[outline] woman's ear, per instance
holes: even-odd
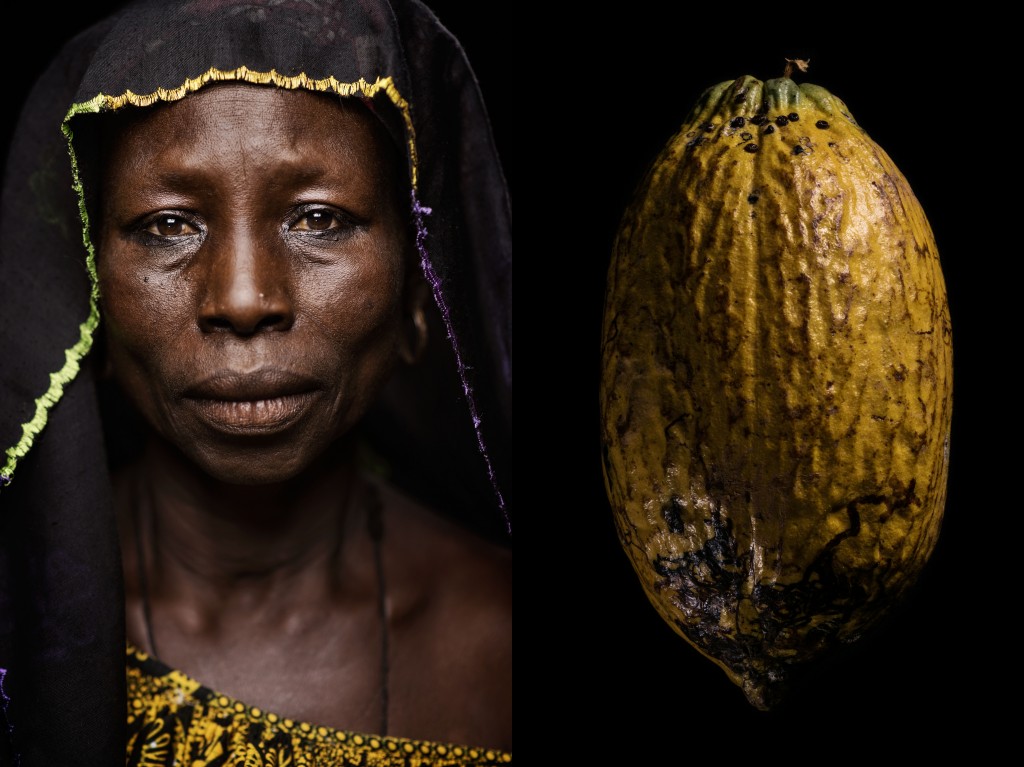
[[[405,290],[405,305],[403,313],[401,336],[399,343],[399,355],[404,362],[409,365],[414,365],[421,359],[426,348],[428,339],[428,329],[425,311],[426,302],[429,298],[429,290],[426,282],[417,270],[415,277],[410,278]]]

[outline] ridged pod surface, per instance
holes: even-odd
[[[608,276],[604,321],[600,396],[605,482],[619,537],[654,608],[681,636],[724,669],[757,708],[768,709],[781,699],[790,667],[813,660],[840,643],[853,641],[894,606],[920,573],[936,543],[945,502],[952,400],[951,328],[944,282],[932,230],[906,180],[884,151],[857,125],[843,102],[823,88],[782,78],[763,82],[748,76],[709,88],[651,167],[621,223]]]

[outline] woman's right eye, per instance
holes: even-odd
[[[152,219],[144,228],[144,231],[149,234],[168,238],[185,236],[198,233],[198,229],[188,222],[184,217],[174,214],[162,214]]]

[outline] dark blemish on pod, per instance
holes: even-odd
[[[669,503],[664,506],[662,510],[662,515],[671,532],[676,533],[684,533],[685,527],[682,516],[686,509],[683,500],[677,496],[672,496]]]
[[[744,148],[745,151],[749,153],[753,153],[757,152],[759,147],[756,143],[748,143]]]
[[[703,137],[698,137],[686,143],[687,148],[692,148],[696,147],[705,142],[706,139]]]
[[[767,117],[763,115],[758,115],[750,119],[751,123],[758,126],[764,126],[768,121]]]
[[[825,120],[818,120],[815,124],[817,128],[822,129],[827,129],[830,127],[829,123]]]
[[[730,127],[735,128],[742,128],[745,123],[745,117],[739,116],[733,119],[730,123]]]
[[[748,195],[747,202],[751,204],[756,204],[759,199],[759,195],[755,193]]]
[[[789,120],[786,116],[780,115],[775,118],[775,122],[779,127],[783,127],[788,124]]]
[[[794,155],[798,155],[803,153],[804,151],[804,147],[800,145],[796,145],[795,147],[794,145],[792,152]]]
[[[711,132],[715,129],[715,125],[713,123],[709,122],[705,123],[702,127],[705,132]]]
[[[751,133],[747,132],[743,132],[741,135],[741,139],[745,141],[750,141],[753,137]]]
[[[763,131],[765,135],[769,134],[774,133],[775,129],[775,127],[771,125],[768,125]]]
[[[793,112],[788,114],[788,120],[792,122],[795,122],[799,120],[799,116],[797,113]]]

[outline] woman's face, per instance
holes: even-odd
[[[403,319],[408,239],[397,186],[397,155],[373,115],[313,93],[235,84],[204,89],[180,101],[142,112],[117,132],[106,155],[101,200],[98,268],[109,359],[117,379],[153,428],[211,476],[232,483],[267,483],[292,478],[359,420],[392,368]]]

